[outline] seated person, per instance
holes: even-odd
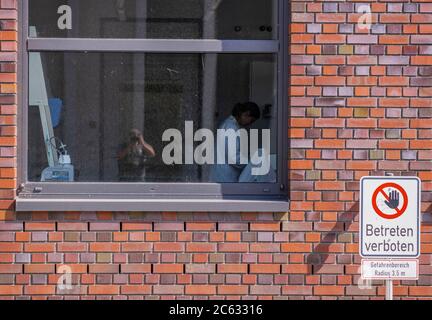
[[[234,164],[230,164],[228,158],[229,154],[228,149],[228,138],[226,138],[224,142],[225,150],[225,158],[223,163],[217,163],[212,166],[211,177],[211,181],[219,183],[239,183],[239,178],[246,165],[241,163],[241,146],[237,138],[236,151]],[[261,115],[260,109],[256,103],[250,102],[240,103],[235,105],[230,116],[223,122],[219,128],[221,130],[232,130],[236,131],[251,125],[259,119]],[[217,155],[218,151],[222,154],[220,150],[216,150],[215,154]]]

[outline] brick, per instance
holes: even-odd
[[[23,272],[23,266],[19,264],[0,264],[0,274],[19,274]]]
[[[93,286],[89,286],[88,289],[88,293],[91,295],[115,295],[119,294],[120,290],[118,289],[121,287],[114,285],[95,285]]]
[[[419,287],[413,287],[409,288],[409,294],[413,296],[431,296],[432,294],[432,289],[430,286],[426,287],[422,286],[417,286]]]
[[[85,264],[69,264],[65,266],[69,268],[73,274],[83,274],[87,273],[87,265]],[[62,268],[66,265],[56,265],[56,273],[63,273]]]
[[[56,286],[52,285],[27,285],[29,286],[24,286],[24,294],[27,295],[54,295]]]
[[[284,252],[310,252],[311,250],[311,245],[306,243],[282,243],[281,246],[281,251]]]
[[[159,222],[154,224],[154,230],[157,231],[183,231],[184,229],[184,224],[180,222],[163,222],[159,223]]]
[[[253,273],[262,274],[279,274],[281,269],[280,265],[276,264],[254,264],[250,265],[250,273],[255,274]]]
[[[153,272],[156,273],[170,273],[168,274],[175,273],[183,273],[184,267],[184,265],[180,264],[155,264],[153,267]]]
[[[129,243],[122,243],[121,246],[121,252],[150,252],[152,247],[151,243],[133,243],[127,242]],[[156,247],[155,245],[155,252],[162,250],[159,248],[161,247]]]
[[[120,244],[116,243],[110,243],[106,242],[108,243],[90,243],[90,251],[93,252],[119,252],[120,250]]]
[[[344,292],[344,287],[342,286],[315,286],[313,289],[314,294],[317,295],[322,296],[320,295],[329,296],[343,296]]]
[[[85,252],[89,249],[88,248],[87,244],[83,243],[72,242],[68,243],[64,242],[66,243],[59,243],[57,246],[59,252]]]
[[[202,223],[195,222],[191,223],[186,223],[186,231],[215,231],[216,229],[216,224],[214,223]]]
[[[290,264],[286,265],[283,265],[282,268],[282,273],[291,274],[307,274],[311,272],[311,267],[310,265],[300,264]]]
[[[268,253],[275,252],[280,252],[280,245],[276,243],[251,243],[250,246],[250,252],[270,252]],[[265,241],[273,242],[273,233],[265,233],[268,234],[270,238]],[[263,241],[263,240],[260,236],[261,232],[258,236],[258,241]]]
[[[122,225],[122,230],[125,231],[151,231],[152,229],[152,224],[150,223],[146,223],[128,222],[123,222]]]
[[[283,286],[282,289],[282,293],[283,295],[292,296],[311,296],[312,294],[312,286],[298,285],[291,285],[287,286]]]
[[[266,285],[256,285],[250,287],[250,293],[253,295],[280,295],[281,291],[281,286],[273,285],[272,286]]]
[[[120,287],[120,293],[126,295],[147,295],[151,294],[151,286],[147,285],[124,285]]]
[[[54,252],[55,248],[55,244],[49,243],[25,243],[24,246],[24,251],[27,252],[40,252],[44,253],[49,252]]]
[[[220,295],[228,295],[226,296],[235,295],[247,295],[248,291],[248,286],[244,285],[222,285],[217,287],[217,293]]]
[[[23,286],[19,285],[0,285],[0,296],[21,296],[23,293]]]
[[[279,231],[281,227],[280,224],[281,223],[261,223],[253,222],[252,224],[251,222],[250,229],[252,231]]]
[[[92,264],[88,266],[89,270],[89,273],[93,273],[98,274],[96,273],[107,274],[114,274],[119,273],[119,265],[117,264]]]
[[[217,265],[217,273],[227,273],[232,274],[243,273],[247,273],[248,269],[248,266],[245,264],[221,264]]]
[[[165,295],[183,295],[184,293],[184,286],[178,285],[156,285],[154,286],[153,287],[153,292],[154,294]]]
[[[55,273],[55,265],[53,264],[27,264],[25,265],[24,266],[24,273],[36,274],[40,273],[45,274]]]
[[[73,222],[59,222],[57,226],[58,231],[87,231],[88,229],[88,225],[87,223]]]
[[[120,223],[118,222],[91,222],[90,225],[90,231],[119,231],[120,229]]]
[[[314,273],[319,274],[342,274],[344,271],[344,266],[342,265],[328,265],[324,264],[326,265],[322,265],[316,270],[314,270]]]
[[[28,231],[54,231],[55,229],[55,223],[53,222],[42,223],[38,222],[29,222],[25,223],[25,230]]]
[[[185,269],[186,273],[197,274],[214,274],[216,271],[216,265],[212,264],[189,264],[185,266]]]
[[[215,295],[216,293],[216,286],[210,285],[189,285],[185,286],[185,294],[188,295]]]
[[[216,244],[208,243],[187,243],[186,246],[186,252],[215,252],[216,250]]]
[[[121,265],[120,268],[121,268],[120,271],[121,273],[134,274],[139,273],[137,274],[146,273],[150,273],[151,269],[151,266],[148,264],[129,264],[125,265]]]
[[[232,244],[228,243],[222,243],[218,245],[218,251],[221,252],[247,252],[248,248],[247,244],[241,243]]]

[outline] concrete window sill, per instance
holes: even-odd
[[[186,199],[182,200],[176,199],[80,199],[76,198],[70,199],[63,199],[57,198],[51,199],[21,198],[17,198],[16,203],[16,212],[43,211],[61,211],[65,212],[72,211],[119,211],[123,212],[127,211],[136,212],[270,212],[287,212],[289,209],[289,202],[282,200],[236,200],[214,199]]]

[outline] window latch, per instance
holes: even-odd
[[[41,193],[43,190],[43,188],[41,187],[36,187],[33,189],[33,193]]]

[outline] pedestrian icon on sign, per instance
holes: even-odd
[[[395,219],[403,215],[406,210],[408,206],[408,198],[406,190],[398,184],[394,183],[384,183],[377,188],[374,192],[372,198],[372,206],[375,212],[381,217],[385,219]]]

